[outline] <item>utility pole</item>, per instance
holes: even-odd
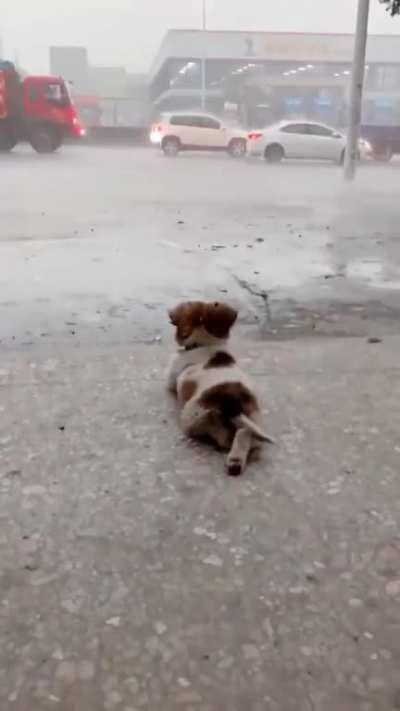
[[[207,19],[207,13],[206,0],[202,0],[202,45],[201,68],[201,107],[204,111],[206,108],[206,94],[207,90],[206,67],[206,41]]]
[[[370,0],[358,0],[357,20],[354,47],[354,51],[351,82],[351,90],[349,112],[349,123],[345,156],[345,179],[350,181],[355,178],[356,164],[358,159],[362,106],[363,87],[365,74],[366,47],[367,43]]]

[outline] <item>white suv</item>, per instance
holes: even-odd
[[[226,151],[231,155],[238,158],[245,156],[247,149],[247,133],[241,129],[224,125],[221,120],[211,114],[189,112],[163,114],[160,121],[152,126],[149,140],[154,144],[160,146],[167,156],[176,156],[180,150],[195,150]]]

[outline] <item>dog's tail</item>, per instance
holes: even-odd
[[[275,444],[275,441],[270,437],[252,420],[243,413],[232,420],[237,428],[244,428],[250,431],[257,439],[267,442],[271,444]]]
[[[232,422],[237,429],[244,428],[251,432],[258,440],[274,443],[272,439],[261,429],[258,424],[251,419],[251,413],[258,411],[258,404],[256,398],[246,386],[239,382],[229,382],[227,383],[222,383],[207,390],[202,397],[202,405],[207,408],[217,410],[222,416],[225,421]]]

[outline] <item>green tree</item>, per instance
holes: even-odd
[[[400,15],[400,0],[380,0],[386,7],[387,11],[393,16],[398,15]]]

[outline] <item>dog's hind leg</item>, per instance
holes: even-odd
[[[229,450],[231,446],[233,437],[232,432],[223,422],[219,413],[211,409],[206,409],[194,401],[189,401],[182,410],[181,417],[182,428],[187,435],[193,438],[199,438],[208,437],[220,448],[224,450]]]
[[[242,428],[237,430],[231,449],[227,458],[227,468],[229,476],[240,476],[243,472],[245,470],[249,455],[253,446],[253,434],[248,428]]]
[[[228,451],[231,449],[234,436],[234,430],[228,427],[224,422],[220,414],[214,411],[210,411],[209,416],[210,414],[208,425],[208,435],[221,450]]]

